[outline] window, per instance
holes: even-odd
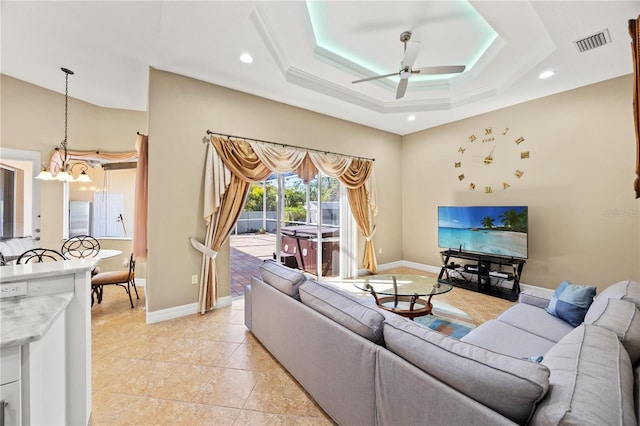
[[[39,240],[40,219],[39,215],[40,205],[40,182],[32,178],[39,172],[40,160],[40,152],[11,149],[0,147],[0,187],[1,195],[0,220],[1,238],[32,237],[35,241]]]
[[[69,223],[68,230],[69,236],[83,234],[89,234],[97,238],[132,238],[133,233],[136,171],[136,162],[128,162],[124,163],[114,163],[96,164],[87,171],[93,182],[88,184],[74,183],[69,184]]]
[[[3,165],[0,165],[0,210],[1,238],[10,238],[14,237],[14,231],[16,224],[16,220],[15,203],[16,205],[15,189],[16,171]]]
[[[268,245],[268,241],[272,241],[275,246],[267,249],[268,254],[280,252],[282,256],[281,260],[289,266],[298,268],[312,274],[327,277],[335,277],[353,273],[351,254],[356,238],[353,234],[353,219],[348,208],[345,189],[338,179],[324,176],[305,183],[293,172],[281,174],[273,174],[264,181],[252,184],[243,209],[235,229],[234,234],[272,234],[274,239],[262,238],[252,243],[241,243],[253,247]],[[317,265],[322,265],[319,271]]]

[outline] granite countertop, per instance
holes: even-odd
[[[49,329],[52,324],[65,309],[73,297],[74,292],[66,292],[43,296],[13,297],[0,299],[0,321],[2,325],[0,329],[0,348],[26,344],[41,339]]]
[[[96,258],[88,258],[86,259],[76,259],[53,262],[32,263],[17,265],[8,265],[0,267],[0,282],[9,282],[34,278],[55,276],[56,275],[71,274],[83,271],[92,271],[100,260]]]

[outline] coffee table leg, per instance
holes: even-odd
[[[418,298],[418,296],[419,295],[415,294],[411,296],[409,307],[409,311],[413,311],[415,303]]]
[[[397,308],[398,304],[398,300],[397,281],[395,274],[394,276],[393,274],[392,279],[394,290],[394,309]],[[409,309],[412,310],[412,307]],[[413,306],[413,305],[414,304],[410,305]]]
[[[431,293],[426,301],[427,302],[426,307],[426,314],[424,315],[428,315],[432,314],[432,306],[431,299],[433,295]]]
[[[366,286],[366,287],[370,292],[373,297],[374,297],[376,305],[379,306],[381,306],[381,304],[375,291],[371,285],[367,283]]]

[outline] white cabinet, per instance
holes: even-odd
[[[22,424],[21,417],[21,407],[20,403],[21,399],[20,394],[20,381],[16,381],[11,383],[5,384],[0,386],[0,403],[2,411],[1,415],[3,420],[0,424],[7,426],[20,425]]]
[[[66,340],[65,326],[66,320],[65,312],[61,312],[51,325],[44,336],[36,341],[19,346],[13,346],[4,348],[0,351],[1,361],[0,375],[2,379],[0,390],[0,399],[3,403],[4,424],[0,420],[0,425],[39,425],[52,424],[61,425],[68,424],[66,414],[66,345],[60,343]]]
[[[2,321],[0,328],[0,357],[2,361],[0,372],[0,399],[5,400],[4,421],[6,425],[56,424],[65,425],[87,425],[91,414],[91,337],[90,274],[95,266],[96,260],[89,261],[81,259],[37,264],[5,266],[0,267],[0,283],[12,285],[27,282],[27,296],[3,298],[0,304],[0,317]]]
[[[63,311],[58,317],[44,336],[40,339],[22,347],[22,368],[23,424],[40,425],[63,425],[68,424],[66,416],[66,378],[67,372],[65,354],[65,345],[60,343],[66,341],[65,326],[65,314]]]
[[[3,349],[0,355],[0,402],[0,415],[4,421],[0,423],[6,426],[19,425],[23,424],[21,416],[21,399],[20,366],[20,348],[17,346]]]

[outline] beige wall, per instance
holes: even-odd
[[[153,311],[194,302],[197,298],[197,286],[191,285],[191,275],[200,273],[200,255],[190,246],[189,237],[204,238],[202,215],[202,174],[204,162],[205,145],[201,142],[207,130],[362,156],[378,158],[375,164],[381,213],[376,220],[379,230],[376,236],[376,245],[384,252],[378,257],[382,263],[401,259],[401,196],[397,186],[400,173],[400,136],[384,132],[181,76],[152,69],[150,73],[149,102],[149,245],[148,274],[149,310]],[[229,296],[229,252],[227,246],[220,254],[218,264],[223,282],[220,289],[220,296]],[[358,257],[359,265],[362,255],[362,241]]]
[[[525,266],[522,282],[554,289],[562,280],[604,287],[619,280],[640,278],[640,202],[634,199],[633,191],[635,139],[632,117],[632,80],[630,75],[597,84],[518,105],[406,136],[402,145],[403,231],[403,259],[429,265],[439,265],[441,261],[437,244],[437,205],[529,205],[529,258]],[[463,158],[457,151],[460,146],[469,147],[468,135],[474,134],[482,138],[485,127],[493,127],[496,140],[504,127],[509,127],[510,142],[518,136],[526,137],[518,152],[508,152],[511,148],[498,145],[494,154],[495,163],[488,166],[481,164],[482,144],[475,160],[479,165],[469,171],[469,178],[480,183],[475,192],[467,189],[468,179],[461,183],[457,177],[461,170],[454,168],[454,161],[472,161],[468,150]],[[504,175],[510,176],[517,166],[526,172],[521,179],[509,178],[513,185],[508,190],[496,189]],[[526,160],[506,156],[530,149],[530,158]],[[484,182],[493,182],[495,192],[489,195],[483,192]]]
[[[0,143],[3,148],[21,149],[40,152],[42,161],[47,161],[51,150],[60,144],[64,137],[64,94],[54,92],[5,75],[0,75],[1,100],[0,111],[1,120]],[[136,131],[146,132],[147,126],[147,112],[120,110],[104,108],[69,97],[68,141],[70,149],[81,150],[132,151],[135,147]],[[63,185],[59,182],[42,181],[41,186],[41,247],[60,248],[62,243],[63,193]],[[123,257],[131,250],[131,241],[111,241],[106,244],[116,246],[124,251]],[[75,75],[69,79],[69,93],[73,95],[73,80],[81,76]],[[122,259],[113,259],[114,265],[121,267]],[[63,84],[63,73],[60,71],[61,85]],[[140,265],[140,273],[143,274],[144,265]]]
[[[187,238],[203,236],[201,187],[205,147],[201,142],[207,129],[297,145],[377,158],[376,169],[380,207],[375,241],[379,264],[405,260],[431,266],[440,265],[437,232],[437,205],[524,204],[530,206],[530,256],[523,274],[524,283],[553,288],[563,279],[602,287],[621,279],[640,279],[640,202],[633,199],[632,187],[635,149],[631,110],[631,78],[627,76],[402,137],[184,77],[151,69],[150,74],[148,127],[146,112],[107,109],[70,98],[69,111],[69,144],[74,149],[106,148],[111,151],[131,151],[137,131],[150,133],[150,212],[148,298],[150,312],[196,302],[197,287],[190,284],[191,275],[200,273],[200,258],[190,246]],[[3,147],[40,151],[44,160],[63,137],[64,95],[1,75],[1,143]],[[488,125],[497,130],[506,127],[526,138],[525,145],[531,152],[523,178],[506,191],[497,190],[492,194],[468,191],[458,180],[453,164],[459,146],[465,144],[470,133],[478,134]],[[62,184],[42,181],[42,246],[60,246],[62,237]],[[223,282],[221,296],[229,295],[228,246],[220,255]],[[104,246],[130,251],[129,241],[108,241]],[[496,173],[511,166],[499,164],[500,153],[496,150]],[[491,172],[483,180],[500,179]],[[358,261],[364,244],[360,240]]]

